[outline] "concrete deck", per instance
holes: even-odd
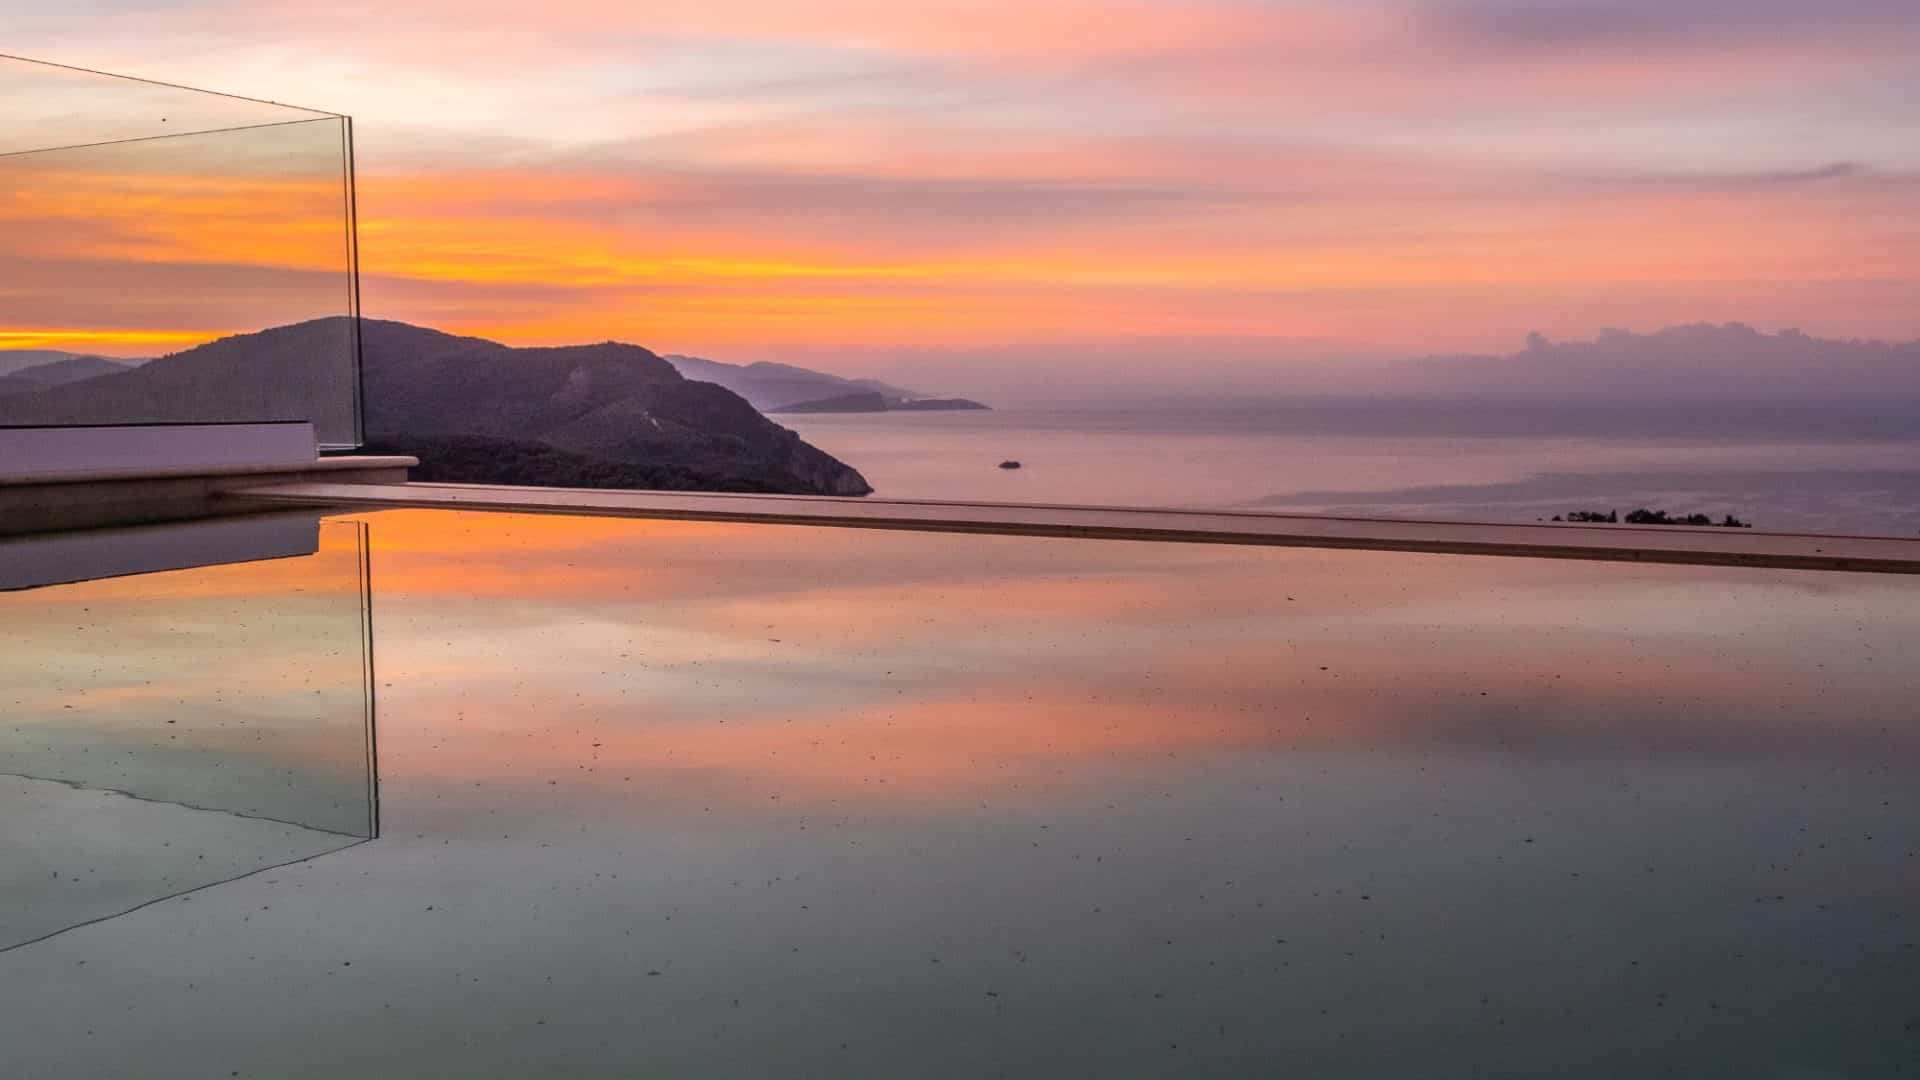
[[[1564,524],[1540,525],[1320,517],[1287,514],[811,497],[538,488],[445,484],[352,484],[278,481],[226,492],[234,502],[325,505],[367,508],[425,508],[1096,539],[1375,550],[1911,574],[1920,573],[1920,540],[1765,532],[1745,529]]]
[[[413,457],[326,457],[293,465],[200,466],[0,476],[0,536],[6,536],[179,521],[258,510],[258,506],[221,498],[234,489],[325,480],[330,487],[350,488],[362,482],[404,486],[408,469],[419,463]]]

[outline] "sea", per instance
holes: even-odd
[[[1241,510],[1397,518],[1530,522],[1581,511],[1625,514],[1637,508],[1733,517],[1764,530],[1888,536],[1920,536],[1920,413],[1898,403],[1657,405],[1499,404],[1328,400],[1304,403],[1001,409],[985,411],[776,416],[812,443],[859,469],[882,498]]]

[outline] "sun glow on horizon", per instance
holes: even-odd
[[[164,346],[175,349],[194,346],[228,335],[231,331],[101,330],[103,329],[0,329],[0,350],[38,350],[43,349],[72,351],[76,346],[91,351],[113,350],[115,354],[125,350],[148,346]]]

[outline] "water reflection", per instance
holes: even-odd
[[[9,948],[266,867],[311,857],[371,837],[377,829],[371,774],[362,525],[352,521],[320,522],[314,515],[272,516],[0,541],[0,576],[13,591],[0,594],[0,820],[7,822],[0,859],[0,948]]]
[[[254,877],[11,955],[0,973],[0,1028],[41,1031],[20,1060],[35,1076],[138,1069],[157,1075],[707,1075],[1912,1076],[1920,1066],[1920,841],[1918,672],[1903,660],[1920,638],[1920,582],[1894,577],[426,513],[387,513],[371,519],[381,654],[383,840],[287,873]],[[99,1013],[116,1017],[113,1038],[84,1037]]]

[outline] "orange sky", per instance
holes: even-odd
[[[850,0],[796,10],[763,0],[647,8],[570,1],[541,7],[424,3],[379,13],[380,35],[356,32],[372,11],[192,1],[132,6],[111,21],[42,13],[23,26],[23,51],[355,113],[365,312],[526,344],[617,338],[729,360],[796,360],[908,381],[924,363],[987,392],[1051,363],[1111,370],[1178,362],[1230,389],[1299,362],[1514,348],[1528,330],[1583,337],[1603,327],[1737,320],[1834,336],[1920,337],[1920,162],[1908,73],[1920,16],[1894,0],[1838,0],[1813,18],[1793,5],[1702,0],[1687,4],[1229,0],[888,5]],[[75,154],[0,159],[11,180],[0,201],[11,249],[0,255],[0,345],[153,353],[206,335],[344,310],[337,141],[317,122]],[[119,111],[198,128],[269,115],[144,92]],[[59,79],[77,117],[64,131],[124,135],[113,106]]]

